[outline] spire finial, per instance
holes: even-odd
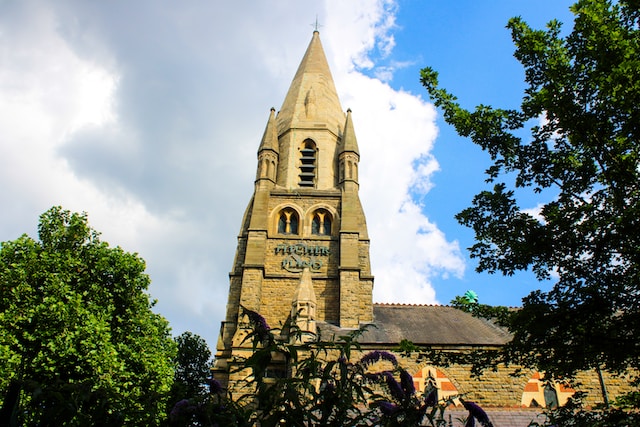
[[[323,26],[319,24],[318,20],[318,16],[316,15],[315,23],[310,24],[314,27],[314,32],[319,32],[319,27]]]

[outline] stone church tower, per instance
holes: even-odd
[[[316,334],[316,321],[349,329],[373,321],[372,293],[373,285],[369,255],[369,238],[364,214],[359,197],[358,167],[360,156],[350,110],[342,110],[318,33],[315,31],[278,114],[272,108],[259,149],[254,192],[242,220],[234,263],[230,276],[230,287],[225,320],[222,325],[216,353],[216,375],[224,381],[230,359],[243,352],[242,338],[247,334],[241,318],[242,307],[259,312],[272,327],[279,327],[289,319],[310,334]]]

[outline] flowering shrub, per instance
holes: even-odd
[[[392,354],[388,352],[375,350],[368,353],[363,357],[361,358],[360,363],[365,366],[373,364],[380,361],[387,361],[391,363],[394,367],[398,365],[396,357]]]
[[[463,405],[469,412],[469,413],[465,427],[475,427],[475,419],[484,427],[494,427],[490,421],[488,416],[484,410],[479,406],[473,402],[461,400]]]
[[[357,338],[366,328],[361,329],[333,340],[320,340],[310,343],[295,339],[301,332],[293,325],[286,325],[281,329],[271,328],[260,314],[244,309],[244,313],[252,330],[244,340],[251,340],[253,352],[251,356],[242,362],[238,369],[249,369],[252,373],[248,380],[249,391],[240,398],[232,399],[215,379],[210,381],[210,394],[204,399],[186,399],[178,402],[171,412],[170,426],[218,426],[258,426],[265,427],[288,426],[321,426],[343,427],[371,426],[447,426],[443,413],[450,401],[438,401],[436,385],[429,383],[424,393],[416,391],[412,375],[399,365],[396,355],[385,351],[371,351],[354,360],[355,351],[361,354]],[[287,375],[275,378],[266,375],[275,355],[286,361]],[[475,406],[471,406],[478,421],[484,422]]]

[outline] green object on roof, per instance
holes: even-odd
[[[464,297],[468,303],[478,303],[478,296],[473,290],[469,290],[465,292]]]

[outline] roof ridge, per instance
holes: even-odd
[[[421,306],[426,307],[428,306],[433,307],[443,307],[458,308],[450,304],[442,304],[434,303],[430,304],[410,303],[399,303],[391,302],[393,303],[381,302],[374,302],[373,305],[376,306],[397,306],[401,307],[403,306],[407,307],[412,306],[417,307]],[[507,309],[518,310],[522,308],[517,306],[505,306]]]
[[[394,303],[378,302],[374,302],[373,305],[380,306],[401,306],[399,307],[407,306],[411,306],[418,307],[422,306],[427,307],[427,306],[436,307],[452,307],[449,305],[435,304],[431,304],[409,303]]]

